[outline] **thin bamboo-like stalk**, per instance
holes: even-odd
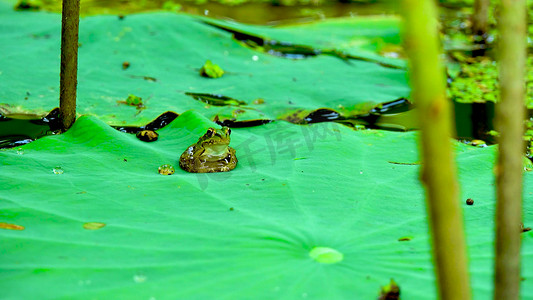
[[[487,46],[488,28],[488,12],[490,0],[475,0],[474,5],[474,10],[473,14],[471,18],[472,22],[472,29],[474,37],[474,43],[480,47],[477,49],[473,50],[472,55],[475,56],[484,56],[486,51]]]
[[[488,8],[491,0],[475,0],[474,5],[474,12],[472,16],[472,28],[473,34],[480,36],[485,39],[488,28]]]
[[[76,116],[76,91],[77,81],[78,39],[79,17],[79,0],[63,0],[62,23],[61,50],[60,83],[60,117],[62,124],[62,129],[66,130],[71,127],[75,120]]]
[[[440,59],[440,49],[435,2],[430,0],[403,0],[404,30],[404,38],[406,49],[410,62],[410,78],[412,89],[412,96],[419,114],[419,122],[421,130],[421,146],[422,162],[421,179],[426,189],[426,202],[432,238],[433,255],[438,283],[439,298],[445,300],[470,299],[470,293],[462,214],[458,197],[458,188],[452,142],[452,121],[450,109],[450,103],[446,100],[444,71]]]
[[[497,105],[496,114],[497,128],[500,133],[498,162],[496,175],[497,191],[496,224],[496,233],[494,299],[501,299],[512,300],[519,299],[520,283],[520,227],[522,216],[522,182],[524,143],[523,138],[525,111],[525,85],[526,41],[526,13],[527,9],[525,0],[502,0],[499,22],[500,37],[499,46],[500,76],[500,101]]]

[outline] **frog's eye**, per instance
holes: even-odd
[[[206,134],[208,137],[212,137],[214,136],[216,131],[215,130],[214,128],[209,128],[206,133]]]
[[[226,128],[226,134],[229,135],[231,134],[231,129],[230,128]]]

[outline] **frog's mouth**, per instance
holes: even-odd
[[[225,156],[227,155],[228,147],[229,144],[214,144],[205,148],[205,151],[203,155],[214,156],[216,157],[221,156]]]

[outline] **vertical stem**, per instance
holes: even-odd
[[[79,20],[79,0],[63,0],[62,23],[61,50],[60,85],[60,117],[62,124],[62,129],[66,130],[71,127],[75,120],[76,116],[76,97],[77,75],[78,34]]]
[[[472,34],[480,36],[485,39],[488,28],[488,7],[491,0],[475,0],[474,5],[474,12],[472,16]]]
[[[499,141],[499,153],[496,177],[497,191],[496,224],[496,233],[494,299],[501,299],[512,300],[519,299],[520,277],[520,228],[521,218],[523,155],[524,151],[523,130],[525,114],[525,86],[526,42],[526,0],[502,0],[499,26],[500,32],[499,50],[500,66],[500,101],[497,105],[496,115],[497,121],[497,128],[501,135]]]
[[[417,106],[421,131],[421,151],[423,163],[421,173],[421,179],[426,188],[426,200],[430,227],[432,235],[433,255],[438,283],[439,298],[445,300],[470,299],[470,293],[462,214],[458,199],[458,188],[455,163],[452,151],[452,122],[450,104],[446,99],[444,70],[440,60],[440,47],[437,28],[436,7],[433,0],[403,0],[404,30],[404,40],[406,49],[410,62],[410,78],[412,89],[412,98]]]
[[[481,47],[473,51],[473,56],[484,56],[485,54],[487,38],[488,26],[488,12],[490,0],[475,0],[474,5],[474,11],[472,17],[472,33],[474,36],[474,43]]]

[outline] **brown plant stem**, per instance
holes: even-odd
[[[76,98],[77,76],[78,33],[79,23],[79,0],[63,0],[62,21],[61,46],[60,86],[60,111],[59,113],[62,124],[62,130],[64,131],[70,128],[74,122],[76,117]]]
[[[473,50],[473,56],[484,56],[486,51],[487,38],[488,26],[488,12],[490,0],[475,0],[474,5],[474,10],[473,14],[471,18],[472,22],[472,33],[475,39],[475,43],[481,48]]]
[[[501,299],[512,300],[519,299],[520,285],[520,227],[522,216],[522,182],[524,143],[523,138],[525,111],[525,86],[526,42],[526,13],[527,9],[525,0],[502,0],[499,22],[500,37],[499,44],[500,80],[500,101],[497,105],[496,112],[497,128],[500,133],[499,144],[499,152],[496,173],[497,194],[496,217],[496,230],[494,299]]]
[[[474,11],[472,17],[472,33],[479,36],[485,38],[486,34],[488,30],[488,11],[490,0],[475,0],[474,5]]]
[[[404,28],[404,38],[406,50],[410,61],[410,78],[412,90],[412,98],[417,107],[421,132],[420,144],[423,163],[421,173],[421,179],[426,189],[426,201],[432,240],[433,255],[438,286],[439,298],[445,300],[470,299],[470,293],[462,214],[459,204],[455,162],[452,150],[452,121],[450,109],[450,103],[446,100],[444,71],[440,59],[440,47],[437,27],[436,9],[434,1],[420,0],[403,0]]]

